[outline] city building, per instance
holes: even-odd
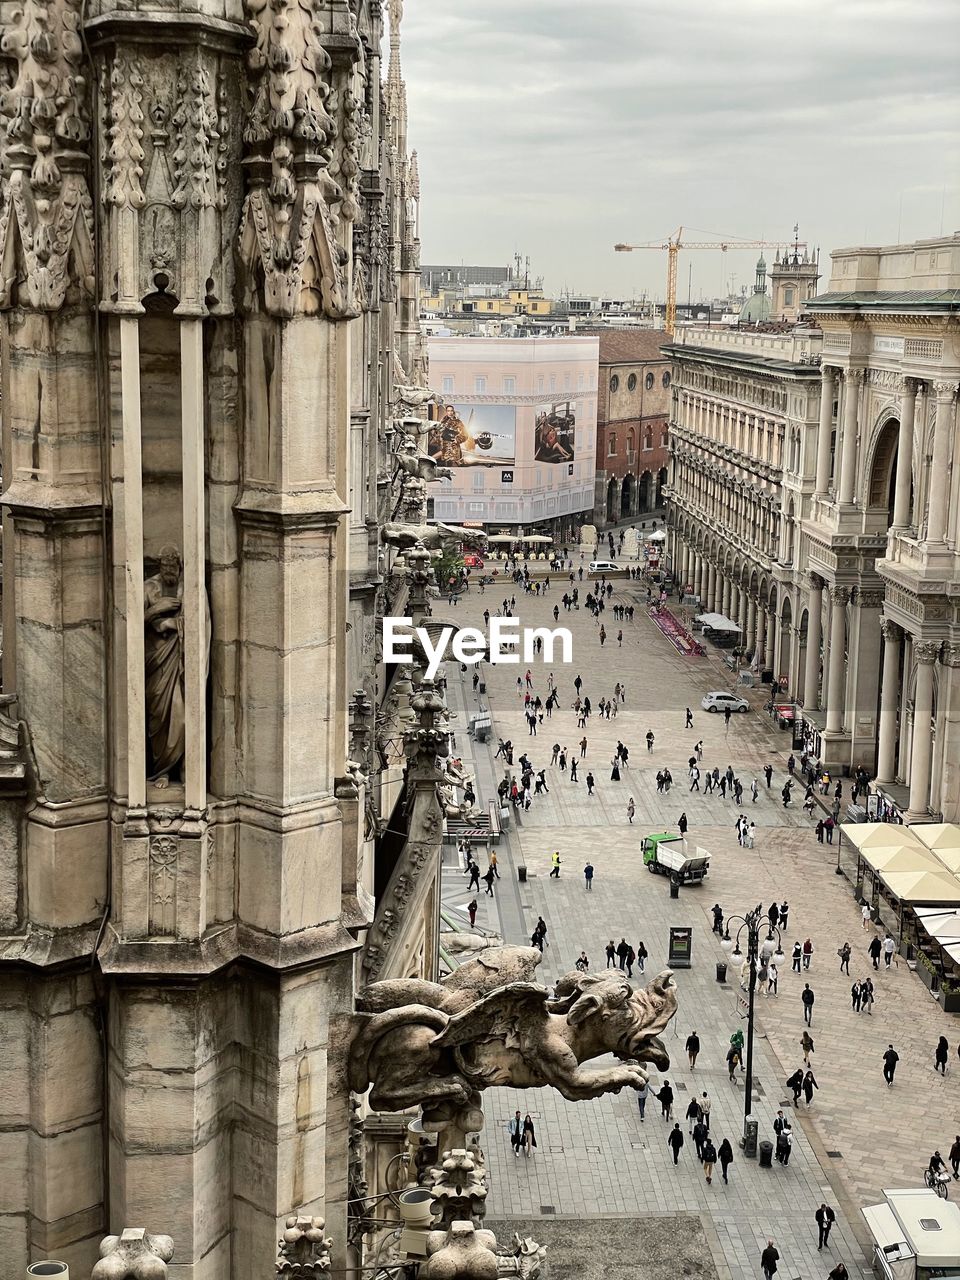
[[[596,455],[597,388],[599,340],[595,335],[527,338],[431,337],[428,342],[431,385],[442,400],[441,418],[430,432],[428,452],[453,470],[453,478],[435,482],[430,488],[433,514],[438,520],[534,531],[531,525],[566,538],[593,511]]]
[[[642,516],[661,509],[669,466],[668,424],[671,399],[672,364],[662,349],[667,340],[664,332],[649,330],[609,329],[598,331],[599,355],[597,440],[594,518],[599,525]]]
[[[877,777],[876,800],[911,819],[956,820],[960,811],[960,562],[960,481],[953,466],[960,357],[956,318],[960,303],[960,234],[903,245],[834,251],[828,290],[806,301],[803,321],[783,332],[686,331],[668,350],[675,362],[670,499],[674,565],[707,607],[739,620],[745,652],[796,702],[801,735],[830,768],[847,771],[862,765]]]

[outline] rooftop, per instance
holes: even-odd
[[[638,362],[665,359],[660,350],[671,339],[663,330],[637,329],[602,329],[590,330],[578,327],[577,335],[599,336],[599,364],[610,364]]]

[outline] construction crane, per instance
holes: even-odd
[[[649,249],[666,250],[668,254],[668,267],[666,301],[665,330],[672,338],[675,334],[678,257],[679,249],[718,249],[724,252],[728,249],[778,247],[783,241],[751,240],[735,239],[698,242],[683,240],[683,226],[665,242],[647,242],[639,244],[618,243],[614,246],[615,252],[628,252],[639,249]],[[807,246],[795,239],[793,246],[795,251]]]

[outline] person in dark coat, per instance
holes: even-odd
[[[817,1224],[819,1233],[818,1250],[828,1245],[830,1231],[835,1221],[835,1214],[834,1209],[822,1202],[815,1214],[815,1220]]]
[[[879,967],[880,958],[882,951],[882,942],[876,935],[869,944],[868,951],[871,957],[874,969],[878,971]]]
[[[717,1151],[712,1141],[708,1135],[703,1143],[700,1155],[704,1168],[706,1184],[712,1184],[712,1177],[713,1169],[717,1159]]]
[[[899,1056],[891,1043],[883,1055],[883,1075],[888,1087],[892,1087]]]
[[[819,1087],[813,1075],[812,1070],[808,1069],[804,1075],[802,1087],[805,1101],[808,1108],[812,1103],[814,1090]]]
[[[724,1183],[728,1183],[728,1169],[733,1160],[733,1152],[732,1147],[728,1139],[724,1138],[718,1149],[718,1157],[721,1167],[722,1179]]]
[[[672,1088],[669,1084],[668,1080],[665,1079],[659,1091],[656,1095],[661,1105],[663,1119],[669,1121],[672,1116],[672,1109],[674,1097],[674,1093]]]
[[[697,1120],[693,1128],[692,1135],[698,1159],[703,1160],[702,1152],[704,1144],[709,1135],[706,1127],[701,1120]]]
[[[522,1136],[522,1143],[524,1150],[525,1156],[530,1157],[532,1151],[537,1146],[534,1123],[529,1113],[524,1116]]]
[[[761,1267],[765,1280],[771,1280],[776,1273],[780,1255],[772,1240],[768,1240],[767,1245],[761,1253]]]
[[[940,1071],[941,1075],[945,1075],[946,1066],[949,1052],[948,1042],[945,1036],[940,1035],[935,1052],[935,1069]]]
[[[804,1072],[802,1068],[798,1068],[786,1081],[787,1088],[790,1088],[793,1094],[793,1106],[798,1106],[800,1096],[803,1089],[804,1077]]]
[[[699,1102],[694,1096],[689,1103],[685,1113],[685,1118],[688,1124],[689,1130],[692,1136],[695,1127],[701,1118],[701,1114]]]
[[[678,829],[681,836],[685,837],[688,829],[688,821],[685,812],[681,814],[681,815],[678,821]]]
[[[691,1069],[695,1069],[696,1060],[700,1050],[700,1041],[696,1031],[693,1031],[687,1038],[685,1046],[688,1056]],[[947,1042],[942,1039],[944,1044]]]
[[[681,1129],[678,1123],[675,1123],[673,1128],[668,1135],[668,1144],[672,1150],[674,1164],[677,1164],[680,1151],[684,1143],[684,1137]]]

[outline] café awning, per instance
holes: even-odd
[[[918,923],[930,937],[934,939],[956,964],[960,964],[960,910],[945,910],[939,907],[918,907],[915,912]]]
[[[741,629],[738,624],[721,614],[717,613],[707,613],[696,616],[696,622],[715,631],[741,632]]]

